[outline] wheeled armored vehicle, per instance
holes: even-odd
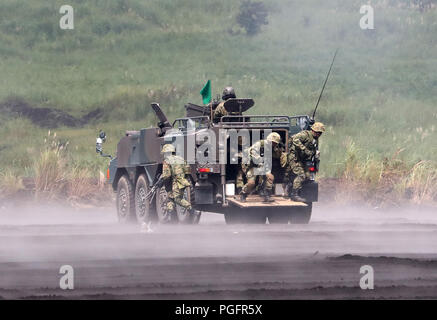
[[[296,202],[284,197],[285,190],[284,169],[279,165],[279,160],[273,159],[271,170],[275,177],[273,202],[264,203],[258,193],[249,195],[245,202],[241,202],[237,196],[235,185],[239,164],[231,161],[232,155],[229,146],[230,140],[228,132],[239,132],[243,130],[250,136],[250,144],[265,138],[269,132],[277,132],[281,137],[282,144],[287,152],[290,137],[299,131],[309,129],[312,120],[306,115],[243,115],[255,104],[252,99],[232,99],[226,101],[224,107],[231,114],[213,122],[213,114],[218,102],[213,102],[206,106],[201,106],[190,103],[185,105],[186,117],[175,119],[171,124],[157,103],[151,105],[159,121],[156,127],[146,128],[136,131],[127,131],[124,137],[118,143],[116,155],[110,162],[108,173],[109,182],[116,193],[116,202],[118,218],[122,222],[134,221],[143,222],[153,221],[192,224],[199,222],[201,212],[212,212],[223,214],[227,223],[309,223],[311,215],[313,202],[318,201],[318,185],[314,178],[318,169],[318,163],[310,160],[306,165],[310,178],[304,185],[301,194],[307,202]],[[158,190],[149,202],[146,196],[157,181],[162,169],[163,155],[159,152],[165,143],[173,143],[190,165],[191,171],[189,178],[192,186],[186,189],[185,196],[191,203],[195,210],[190,212],[179,207],[172,213],[167,212],[165,208],[167,194],[164,187]],[[216,139],[208,142],[211,149],[206,149],[202,143],[206,134],[212,132]],[[209,161],[198,161],[199,153]],[[211,152],[214,147],[217,152]]]

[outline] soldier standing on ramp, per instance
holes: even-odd
[[[282,152],[279,146],[281,142],[281,138],[279,134],[275,132],[273,132],[268,135],[266,139],[257,142],[251,146],[248,150],[251,160],[246,171],[247,182],[244,186],[242,191],[240,195],[240,201],[245,202],[247,197],[254,189],[256,185],[256,181],[255,168],[261,166],[266,164],[264,163],[259,163],[262,156],[263,158],[264,148],[266,144],[271,143],[272,149],[272,158],[280,159]],[[273,188],[274,177],[271,171],[267,171],[264,176],[258,176],[262,179],[266,179],[263,181],[264,187],[264,202],[271,202],[270,196],[271,196]]]
[[[168,193],[167,212],[173,212],[176,204],[190,211],[191,212],[193,210],[190,202],[183,198],[184,193],[186,188],[191,186],[190,182],[187,180],[186,175],[190,173],[190,168],[182,157],[173,154],[176,152],[174,145],[169,144],[165,144],[160,152],[164,155],[163,168],[161,177]]]
[[[289,179],[289,195],[291,200],[302,202],[306,202],[306,199],[299,196],[299,192],[302,188],[302,183],[308,178],[304,168],[304,161],[311,160],[314,156],[317,160],[321,154],[317,149],[318,139],[326,129],[322,122],[316,122],[311,126],[311,130],[304,130],[292,136],[289,143],[289,152],[284,166],[286,167],[286,175]]]

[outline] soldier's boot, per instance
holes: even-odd
[[[190,206],[190,207],[187,208],[187,210],[191,215],[196,216],[200,214],[200,211],[195,210],[195,209]]]
[[[299,196],[298,191],[299,190],[293,189],[292,190],[290,194],[290,199],[297,202],[306,202],[306,199],[302,197]]]
[[[290,199],[290,196],[292,188],[292,184],[287,183],[289,184],[284,184],[283,188],[284,188],[283,198],[288,199]]]
[[[242,192],[240,194],[240,201],[242,202],[246,202],[247,194],[248,193]]]
[[[242,190],[242,187],[237,187],[236,190],[236,194],[241,194]]]
[[[265,190],[264,193],[264,198],[263,202],[266,203],[273,202],[275,201],[271,198],[272,190]]]

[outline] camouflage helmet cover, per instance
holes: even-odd
[[[281,138],[279,134],[275,132],[270,133],[267,137],[267,141],[277,143],[277,144],[281,142]]]
[[[311,127],[311,128],[313,131],[322,133],[325,132],[325,127],[323,123],[319,122],[315,122]]]
[[[162,148],[161,153],[174,153],[176,151],[174,146],[171,144],[165,144]]]
[[[222,99],[225,100],[229,99],[230,98],[236,98],[235,92],[233,87],[229,86],[228,86],[224,88],[222,95]]]

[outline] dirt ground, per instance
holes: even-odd
[[[398,211],[389,211],[328,207],[318,204],[314,209],[312,222],[308,225],[225,225],[223,216],[212,213],[204,213],[198,226],[173,226],[153,225],[148,232],[141,232],[139,225],[121,225],[117,223],[114,209],[67,210],[59,207],[0,207],[0,297],[5,299],[244,299],[362,299],[437,298],[437,211],[414,208]],[[59,269],[62,265],[71,265],[74,269],[74,290],[61,290]],[[363,291],[359,285],[362,265],[373,266],[375,289]]]

